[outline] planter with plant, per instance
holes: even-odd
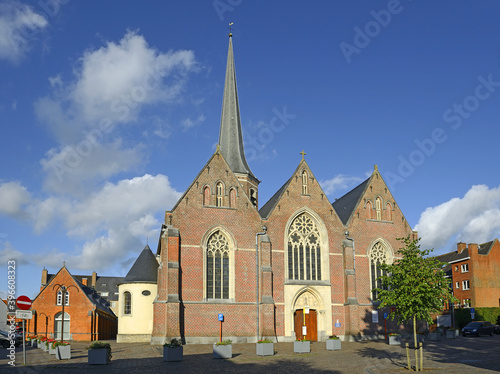
[[[215,343],[213,346],[213,354],[214,358],[219,359],[227,359],[232,358],[232,341],[228,339],[223,341]]]
[[[451,339],[455,339],[458,335],[458,330],[454,328],[450,328],[446,330],[446,338]]]
[[[31,346],[33,347],[37,347],[37,336],[35,335],[28,335],[28,337],[27,338],[30,343]]]
[[[170,341],[170,343],[165,343],[163,347],[163,360],[169,362],[182,361],[183,359],[183,349],[181,341],[175,338]]]
[[[260,356],[270,356],[274,355],[274,344],[271,340],[267,339],[262,339],[257,342],[256,347],[256,354]]]
[[[329,350],[341,350],[341,342],[340,338],[335,335],[330,335],[326,341],[326,349]]]
[[[103,365],[108,364],[111,360],[112,356],[111,351],[111,344],[102,342],[96,341],[87,347],[88,351],[88,363],[92,365]]]
[[[56,341],[51,344],[55,347],[56,351],[56,358],[60,360],[69,359],[71,359],[71,347],[70,343],[66,342]]]
[[[310,351],[310,341],[303,337],[302,339],[297,339],[299,340],[294,341],[294,352],[297,353],[309,353]]]
[[[390,333],[389,336],[389,345],[400,345],[401,343],[402,336],[400,334],[394,333]]]
[[[45,352],[49,351],[48,350],[48,346],[47,342],[48,338],[46,337],[42,337],[40,343],[40,348]]]
[[[46,342],[48,349],[49,354],[56,354],[56,350],[53,344],[55,341],[55,339],[48,339]]]

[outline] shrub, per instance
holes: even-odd
[[[215,345],[228,345],[232,344],[232,340],[228,339],[225,340],[220,342],[215,343],[217,344]]]

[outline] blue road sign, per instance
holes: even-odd
[[[218,316],[218,320],[222,322],[224,321],[224,317],[222,313],[219,313]]]
[[[383,316],[384,319],[387,319],[388,318],[388,314],[386,311]]]

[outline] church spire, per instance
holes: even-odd
[[[220,151],[234,173],[247,174],[255,178],[252,173],[247,163],[244,152],[242,132],[237,91],[232,42],[232,35],[230,32],[225,82],[223,99],[221,120],[219,140]]]

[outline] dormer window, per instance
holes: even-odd
[[[302,193],[303,195],[307,195],[309,193],[308,188],[308,176],[306,171],[304,170],[302,173]]]

